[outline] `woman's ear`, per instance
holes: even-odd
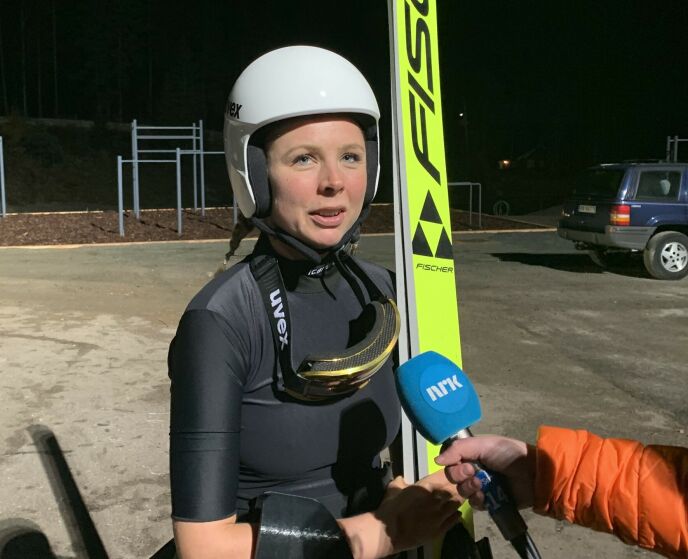
[[[250,144],[247,147],[247,161],[249,180],[253,193],[256,205],[255,217],[261,218],[269,215],[271,207],[271,192],[268,175],[267,158],[263,148]]]

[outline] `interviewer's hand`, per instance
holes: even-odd
[[[445,466],[445,472],[448,478],[457,484],[460,495],[468,499],[471,505],[478,509],[484,509],[484,497],[479,480],[474,477],[475,469],[471,462],[479,462],[488,469],[501,474],[506,478],[513,496],[519,508],[531,507],[533,503],[535,468],[535,449],[524,442],[499,436],[480,436],[463,439],[457,439],[434,460],[437,464]]]

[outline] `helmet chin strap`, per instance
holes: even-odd
[[[370,206],[366,205],[362,210],[357,220],[343,236],[337,244],[324,250],[313,247],[307,243],[295,237],[289,233],[266,222],[264,218],[251,217],[250,222],[260,230],[278,239],[297,251],[307,259],[316,264],[322,263],[330,257],[338,252],[352,241],[356,241],[358,237],[360,226],[367,217],[370,211]]]

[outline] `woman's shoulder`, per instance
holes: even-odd
[[[252,302],[255,289],[255,282],[251,273],[248,260],[242,260],[225,271],[218,274],[203,287],[191,300],[185,311],[200,310],[207,310],[227,317],[236,313],[244,306],[250,307]]]

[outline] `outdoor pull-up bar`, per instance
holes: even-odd
[[[124,223],[123,186],[122,167],[124,163],[130,163],[132,167],[133,211],[136,218],[140,220],[139,171],[139,164],[148,163],[169,164],[176,163],[177,211],[178,234],[182,235],[181,180],[181,155],[193,155],[193,200],[194,210],[198,210],[198,189],[197,178],[200,178],[200,191],[201,215],[205,215],[205,198],[204,155],[224,155],[223,151],[204,151],[203,138],[203,121],[201,120],[188,126],[140,126],[135,118],[131,125],[131,140],[132,154],[131,159],[124,159],[119,155],[117,160],[118,170],[118,182],[119,230],[120,236],[124,236]],[[161,149],[139,149],[139,141],[154,140],[160,141],[179,140],[191,143],[191,149],[184,149],[177,146],[173,148]],[[142,154],[160,154],[158,158],[142,159]],[[175,159],[165,159],[159,158],[163,154],[175,154]],[[142,131],[175,131],[168,133],[139,133]],[[197,156],[200,156],[200,165],[197,167]],[[236,222],[236,204],[233,218]]]
[[[132,157],[129,161],[132,165],[133,195],[133,207],[136,218],[140,220],[139,175],[139,164],[148,163],[173,163],[175,159],[143,159],[139,156],[146,154],[174,154],[177,147],[181,148],[184,153],[193,155],[193,197],[194,209],[198,210],[198,179],[200,179],[200,197],[201,215],[205,215],[205,190],[204,155],[224,155],[223,151],[204,151],[204,136],[203,119],[188,126],[142,126],[134,119],[131,125],[131,137]],[[161,141],[168,141],[173,140],[185,142],[190,142],[190,150],[183,146],[168,147],[164,149],[140,149],[139,143],[150,140]],[[197,164],[197,156],[200,156],[200,160]],[[164,131],[175,131],[168,134]]]
[[[0,216],[5,217],[7,212],[6,209],[5,181],[4,170],[4,150],[3,139],[0,135]]]
[[[5,148],[2,142],[2,136],[0,136],[0,217],[5,217],[7,214],[7,202],[5,198],[5,157],[4,152]]]
[[[688,138],[681,138],[677,135],[673,137],[667,135],[666,152],[666,162],[678,162],[678,154],[679,144],[683,142],[688,142]]]
[[[174,163],[176,166],[176,180],[177,222],[177,232],[181,237],[183,230],[183,224],[182,215],[183,211],[182,204],[181,158],[182,155],[196,155],[199,150],[183,150],[177,147],[174,151],[175,155],[175,159],[166,159],[146,160],[147,163]],[[122,169],[124,163],[134,163],[133,160],[127,160],[118,155],[117,160],[118,194],[118,216],[119,232],[120,236],[124,237],[124,214],[123,191],[123,174]]]
[[[453,186],[468,187],[469,191],[469,223],[472,227],[473,212],[473,187],[477,187],[478,199],[478,227],[482,229],[482,183],[462,181],[458,181],[456,182],[447,182],[448,186]]]

